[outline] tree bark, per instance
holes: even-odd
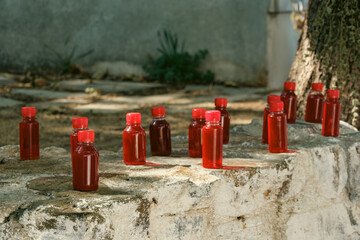
[[[296,93],[298,97],[298,117],[304,118],[306,99],[311,90],[311,84],[315,82],[319,82],[323,83],[325,87],[323,93],[324,95],[327,89],[340,89],[341,95],[340,99],[342,106],[342,110],[341,119],[360,129],[359,113],[360,97],[360,72],[359,65],[360,55],[359,47],[355,43],[360,44],[360,17],[356,14],[360,15],[360,2],[354,1],[342,9],[344,1],[338,0],[309,0],[303,30],[299,42],[297,52],[287,80],[296,82]]]

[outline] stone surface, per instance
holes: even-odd
[[[0,108],[11,107],[23,104],[21,101],[14,100],[9,98],[0,97]]]
[[[168,94],[145,96],[104,96],[100,97],[98,101],[91,103],[79,105],[75,106],[74,109],[79,110],[84,112],[107,113],[115,113],[119,112],[128,111],[142,107],[151,105],[164,104],[170,101],[173,101],[178,98],[184,95],[180,93],[175,93],[173,94]]]
[[[48,90],[28,88],[16,88],[10,92],[14,95],[18,95],[19,97],[23,96],[41,100],[52,99],[58,99],[71,97],[82,96],[86,96],[86,94],[84,93],[79,93],[65,92]]]
[[[10,84],[15,83],[15,80],[14,80],[10,78],[5,77],[0,75],[0,86]]]
[[[163,88],[167,86],[159,83],[153,83],[131,82],[120,81],[98,80],[94,80],[93,82],[89,82],[89,80],[76,79],[74,80],[65,80],[60,82],[59,88],[63,90],[78,91],[84,92],[88,88],[94,88],[99,90],[103,93],[119,93],[136,92],[140,92],[145,90],[159,88]]]
[[[148,166],[125,166],[122,162],[122,152],[100,151],[100,186],[97,192],[79,192],[72,190],[71,165],[70,154],[66,150],[54,147],[42,149],[40,160],[19,162],[18,146],[4,146],[0,148],[0,238],[31,239],[246,239],[360,239],[360,133],[346,127],[341,128],[341,135],[337,138],[329,138],[321,136],[319,126],[301,122],[289,126],[289,148],[295,152],[280,154],[269,154],[266,145],[261,143],[261,121],[257,120],[246,126],[234,126],[231,130],[231,144],[224,146],[224,169],[214,170],[201,168],[201,159],[187,158],[187,136],[178,136],[173,138],[173,153],[171,157],[148,157]]]

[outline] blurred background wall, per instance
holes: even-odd
[[[269,4],[269,0],[117,0],[61,0],[0,0],[0,71],[35,69],[41,67],[53,67],[57,57],[46,45],[60,53],[70,52],[73,46],[77,46],[76,52],[81,53],[93,49],[93,53],[80,61],[79,63],[94,72],[107,66],[111,74],[142,74],[141,65],[148,60],[148,55],[159,56],[156,50],[158,46],[157,31],[167,29],[178,34],[179,38],[186,40],[186,49],[193,52],[199,49],[208,49],[210,53],[204,67],[210,69],[215,72],[217,81],[232,81],[249,85],[266,80],[268,75],[267,52],[267,15]],[[291,31],[291,24],[286,25],[282,32]],[[65,46],[65,40],[69,38],[69,43]],[[294,48],[291,54],[295,55]]]

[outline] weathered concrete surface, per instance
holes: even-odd
[[[77,45],[76,56],[93,49],[94,53],[81,60],[80,64],[88,66],[94,65],[95,71],[108,68],[111,73],[137,73],[150,54],[154,57],[158,56],[157,49],[159,45],[157,37],[157,31],[167,29],[177,33],[181,39],[185,39],[187,49],[191,52],[201,49],[208,49],[210,53],[206,66],[214,71],[220,80],[230,80],[248,83],[253,82],[265,66],[266,44],[266,13],[268,4],[267,0],[256,1],[218,0],[211,1],[205,0],[194,1],[190,0],[177,1],[159,0],[150,1],[142,0],[131,1],[127,0],[86,1],[82,0],[76,2],[69,0],[60,2],[54,1],[34,0],[30,2],[23,0],[0,0],[0,69],[28,69],[57,64],[57,58],[45,45],[58,52],[64,57],[69,56],[73,47]],[[63,45],[68,37],[70,40],[67,46]]]
[[[172,157],[151,157],[147,160],[158,165],[152,166],[125,166],[122,162],[122,152],[100,151],[100,189],[96,192],[78,192],[72,190],[70,154],[63,149],[55,148],[42,149],[40,160],[19,162],[18,146],[5,146],[0,149],[0,238],[29,239],[288,239],[360,239],[360,133],[346,126],[342,127],[340,138],[327,138],[320,135],[321,127],[303,122],[289,126],[289,147],[295,153],[269,154],[266,145],[260,143],[261,131],[261,121],[254,121],[250,126],[234,126],[231,130],[231,144],[224,147],[225,164],[247,167],[240,169],[231,169],[211,170],[202,168],[200,159],[186,158],[187,138],[183,136],[173,138],[174,152]]]

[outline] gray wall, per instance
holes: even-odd
[[[205,64],[218,74],[218,79],[225,80],[233,80],[247,83],[255,81],[257,73],[266,66],[265,60],[266,50],[266,20],[267,0],[98,0],[0,0],[0,69],[5,70],[10,68],[19,70],[53,65],[56,58],[48,49],[44,48],[45,43],[60,52],[70,51],[72,46],[77,45],[77,54],[94,48],[95,52],[79,63],[87,66],[91,66],[100,61],[124,61],[141,65],[146,62],[148,53],[157,57],[156,49],[158,45],[156,32],[165,28],[177,32],[180,37],[186,40],[187,49],[191,51],[206,48],[210,51],[210,56]],[[66,37],[70,37],[69,48],[63,48]]]

